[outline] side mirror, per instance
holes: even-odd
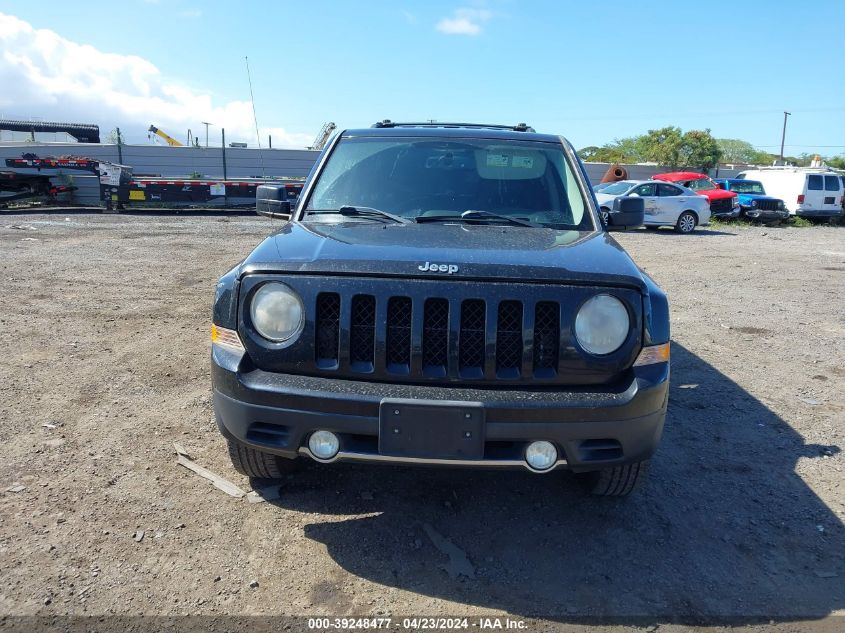
[[[724,183],[717,183],[719,182],[715,183],[717,188],[720,189],[724,190],[725,188],[725,187]]]
[[[256,213],[271,218],[278,219],[289,220],[291,216],[291,204],[287,197],[287,191],[285,185],[276,185],[271,184],[258,186],[256,192]]]
[[[644,214],[645,208],[643,199],[639,197],[619,196],[614,201],[613,208],[608,215],[607,231],[624,231],[642,226],[644,222]]]

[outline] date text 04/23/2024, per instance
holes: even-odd
[[[386,617],[356,618],[322,618],[308,618],[308,628],[312,630],[339,630],[344,631],[390,629],[443,631],[448,630],[465,630],[471,627],[480,630],[524,630],[528,627],[524,620],[505,617],[454,618],[434,617],[414,617],[397,620]]]

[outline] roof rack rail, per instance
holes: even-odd
[[[515,125],[482,124],[472,123],[442,122],[429,121],[427,122],[394,122],[388,119],[374,123],[371,127],[378,128],[415,127],[444,128],[458,128],[489,129],[508,130],[520,132],[535,132],[536,130],[525,123],[519,123]]]

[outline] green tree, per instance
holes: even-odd
[[[619,140],[601,147],[592,146],[586,147],[578,151],[578,155],[584,160],[588,162],[603,163],[628,163],[637,162],[637,157],[631,153],[627,152],[625,148],[619,145]]]
[[[837,169],[845,169],[845,155],[838,156],[832,157],[826,159],[826,162],[828,165]]]
[[[684,144],[681,128],[669,126],[656,130],[649,130],[647,134],[637,138],[634,144],[638,150],[642,160],[653,162],[672,168],[678,167],[681,163],[681,156]]]
[[[588,146],[581,149],[576,152],[580,158],[584,161],[589,162],[601,162],[595,160],[594,156],[601,151],[602,148],[595,146]]]
[[[687,132],[682,136],[679,157],[680,164],[699,169],[706,172],[717,165],[722,154],[717,142],[712,136],[709,129],[704,130],[692,130]]]
[[[736,163],[766,165],[771,163],[772,159],[769,153],[755,149],[750,143],[737,139],[717,139],[717,143],[722,153],[721,161],[728,163]]]

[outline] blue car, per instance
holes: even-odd
[[[714,181],[724,189],[736,193],[741,209],[741,214],[749,219],[770,222],[776,222],[788,220],[789,212],[782,200],[766,195],[765,190],[761,182],[753,180],[735,179],[718,179]]]

